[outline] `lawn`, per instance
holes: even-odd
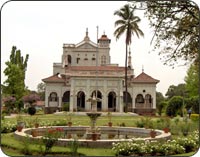
[[[3,151],[8,155],[13,156],[13,155],[17,156],[26,154],[37,155],[35,156],[41,155],[41,148],[38,144],[27,141],[20,141],[15,139],[12,132],[10,133],[1,133],[1,146]],[[40,126],[61,125],[67,125],[67,115],[43,114],[40,114],[32,116],[27,115],[23,115],[23,118],[26,123],[26,127],[30,125],[36,117],[39,119]],[[127,114],[129,116],[112,116],[112,122],[114,126],[122,126],[137,127],[138,123],[142,119],[146,121],[145,123],[152,121],[158,128],[162,122],[160,117],[151,117],[135,116],[131,116]],[[92,148],[78,147],[78,154],[84,156],[98,156],[96,155],[105,156],[115,156],[115,152],[111,149],[101,148],[95,148],[97,149]],[[179,117],[174,118],[169,120],[171,122],[170,126],[173,137],[177,137],[182,136],[181,130],[185,123],[183,123],[183,119]],[[90,126],[90,120],[87,116],[83,115],[73,115],[72,120],[73,126]],[[69,146],[65,147],[57,146],[53,146],[51,154],[47,154],[54,156],[58,155],[62,155],[66,156],[71,155],[72,150]],[[107,116],[100,116],[97,121],[97,126],[107,126],[109,121]],[[16,125],[17,121],[15,116],[12,118],[6,118],[2,121],[3,125],[11,124]],[[191,120],[189,121],[190,125],[189,132],[191,132],[198,129],[198,122],[192,122]],[[184,154],[184,156],[189,156],[195,152]]]

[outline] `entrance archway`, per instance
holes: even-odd
[[[62,101],[63,102],[67,103],[68,102],[69,104],[70,100],[70,91],[67,91],[63,94]]]
[[[98,89],[96,92],[96,90],[92,92],[91,97],[94,95],[96,95],[97,92],[97,98],[98,98],[102,99],[102,95],[100,91]],[[102,101],[98,102],[97,103],[97,111],[101,111],[102,109]]]
[[[113,92],[109,92],[108,97],[108,111],[111,111],[115,112],[116,110],[116,93],[112,91]]]
[[[85,109],[85,93],[81,91],[79,91],[77,95],[77,111],[84,111]]]

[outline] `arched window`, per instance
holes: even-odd
[[[152,98],[150,94],[146,94],[148,95],[145,95],[145,99],[146,103],[152,103]]]
[[[104,65],[106,64],[106,56],[104,55],[102,56],[101,57],[101,64]]]
[[[56,92],[52,92],[50,95],[50,101],[57,101],[57,93]]]
[[[144,99],[142,94],[138,94],[136,98],[136,103],[144,103]]]

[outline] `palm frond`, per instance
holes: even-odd
[[[122,19],[115,21],[115,27],[119,25],[125,25],[126,23],[126,21],[124,20],[120,20]]]

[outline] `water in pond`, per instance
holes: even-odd
[[[133,133],[126,133],[120,132],[120,133],[109,131],[110,132],[106,131],[100,131],[100,138],[101,140],[108,139],[124,139],[139,138],[144,138],[150,136],[147,134],[140,134],[132,132]],[[87,139],[87,137],[86,132],[82,131],[67,131],[65,130],[62,136],[62,138],[67,139],[74,138],[83,139]]]

